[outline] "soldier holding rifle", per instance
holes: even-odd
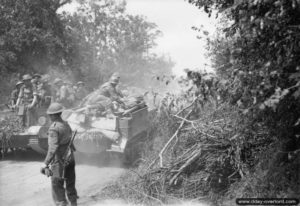
[[[58,103],[53,103],[48,107],[47,113],[49,116],[52,123],[48,131],[48,150],[47,155],[44,162],[45,166],[41,168],[41,172],[49,177],[51,175],[52,192],[53,200],[57,206],[66,206],[67,202],[66,193],[71,206],[77,206],[77,192],[75,186],[75,162],[73,152],[75,149],[73,145],[73,142],[75,135],[72,138],[72,131],[68,123],[62,120],[61,115],[64,109],[62,105]],[[63,185],[66,184],[66,187]]]
[[[18,81],[16,84],[15,89],[12,91],[10,100],[10,104],[8,104],[12,107],[11,108],[15,109],[19,94],[20,90],[21,86],[22,88],[23,83],[22,81]]]

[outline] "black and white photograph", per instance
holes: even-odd
[[[300,0],[0,0],[0,206],[224,206],[279,206],[300,206]]]

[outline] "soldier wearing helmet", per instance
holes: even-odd
[[[76,92],[73,87],[73,83],[70,81],[66,81],[64,87],[61,88],[65,88],[64,94],[66,99],[66,106],[72,107],[72,105],[73,107],[75,102],[76,96]]]
[[[35,73],[32,77],[31,83],[32,81],[33,87],[37,90],[39,86],[39,85],[41,82],[41,77],[43,76],[39,75],[41,74]]]
[[[34,79],[38,81],[39,82],[41,80],[42,76],[40,74],[36,73],[31,77]]]
[[[48,107],[50,104],[52,100],[52,90],[50,85],[49,84],[49,78],[51,78],[47,75],[46,75],[42,77],[39,85],[38,86],[38,93],[40,101],[40,106],[44,107]]]
[[[21,86],[22,88],[23,83],[22,81],[18,81],[15,86],[15,89],[12,91],[10,101],[10,106],[11,104],[12,108],[15,108],[18,98],[18,97],[20,90]]]
[[[43,169],[47,168],[49,172],[49,165],[52,172],[46,174],[47,176],[51,176],[52,192],[52,196],[54,201],[56,205],[60,205],[64,206],[68,205],[66,195],[67,194],[68,199],[70,202],[71,206],[77,206],[77,192],[75,186],[75,161],[73,153],[75,151],[75,147],[71,143],[71,152],[68,158],[69,160],[67,165],[63,165],[65,158],[65,153],[68,149],[68,146],[71,140],[72,136],[72,132],[71,128],[67,122],[63,121],[61,115],[64,109],[60,103],[53,102],[48,108],[47,113],[52,123],[48,131],[48,148],[47,155],[44,161],[45,165]]]
[[[64,82],[64,81],[58,78],[54,80],[55,94],[55,101],[60,103],[64,105],[66,107],[72,106],[72,104],[74,100],[72,100],[72,92],[69,86],[71,84],[68,81]]]
[[[63,81],[59,78],[55,78],[53,82],[53,92],[52,90],[53,96],[53,100],[57,102],[59,101],[60,95],[60,89],[63,84]]]
[[[80,101],[84,99],[87,95],[88,93],[85,87],[85,86],[84,82],[80,81],[77,84],[77,88],[75,94],[76,101]]]
[[[37,91],[39,82],[38,81],[37,79],[31,79],[31,82],[33,89]]]
[[[38,99],[38,95],[36,90],[33,87],[31,83],[32,78],[29,74],[25,74],[23,77],[23,82],[24,84],[20,89],[17,102],[16,104],[19,108],[19,116],[22,118],[23,126],[29,126],[35,124],[37,120],[37,115],[35,109]]]
[[[119,75],[116,74],[118,73],[114,73],[111,77],[109,81],[103,84],[99,89],[99,93],[104,96],[109,98],[113,101],[115,101],[120,102],[123,97],[123,95],[118,91],[117,90],[117,86],[119,83],[119,79],[120,79]]]

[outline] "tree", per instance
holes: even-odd
[[[300,96],[300,38],[299,34],[300,30],[299,24],[300,20],[300,0],[253,0],[249,1],[217,0],[190,0],[189,2],[201,8],[211,16],[215,9],[225,17],[225,23],[220,28],[222,32],[217,39],[209,42],[212,57],[218,74],[228,82],[227,88],[230,98],[230,103],[241,111],[239,134],[248,137],[239,143],[240,151],[251,151],[251,157],[256,160],[256,165],[268,165],[266,177],[258,176],[265,183],[259,186],[266,189],[263,194],[279,195],[296,192],[298,187],[293,180],[298,177],[292,172],[299,173],[292,168],[300,166],[294,156],[300,148],[299,134],[300,116],[300,108],[299,104]],[[267,131],[269,135],[259,136],[259,130]],[[279,172],[275,172],[278,163],[284,164]],[[259,149],[264,152],[254,154],[254,149]],[[255,171],[260,171],[258,166]],[[284,179],[284,183],[279,180]],[[291,176],[287,175],[286,170]]]
[[[62,75],[71,80],[84,80],[92,90],[108,79],[112,73],[117,71],[121,73],[122,78],[132,83],[139,80],[139,83],[144,83],[143,79],[136,77],[133,79],[127,75],[135,73],[139,70],[138,74],[143,74],[145,80],[153,72],[151,65],[161,63],[160,70],[164,70],[166,74],[169,73],[173,64],[172,62],[151,54],[150,49],[154,47],[156,37],[160,34],[155,24],[145,21],[145,19],[139,16],[129,15],[125,13],[126,3],[105,0],[97,1],[92,1],[80,0],[80,5],[75,13],[69,14],[65,12],[59,14],[58,9],[71,1],[69,0],[43,0],[39,1],[29,0],[24,1],[22,0],[11,1],[7,0],[0,0],[0,72],[1,76],[6,78],[1,85],[6,88],[13,84],[15,79],[8,83],[7,79],[12,74],[19,73],[19,77],[25,73],[32,73],[36,72],[45,73],[54,73]],[[11,89],[6,89],[5,93]],[[156,65],[154,69],[158,68]]]
[[[151,65],[155,62],[161,62],[161,69],[167,73],[171,72],[172,63],[165,60],[162,63],[162,58],[151,54],[150,49],[155,46],[155,39],[161,33],[157,29],[155,24],[145,21],[142,17],[138,16],[129,15],[125,13],[126,4],[124,2],[118,3],[111,1],[80,1],[80,6],[75,14],[70,14],[64,13],[64,20],[69,30],[69,40],[74,47],[73,51],[76,58],[70,56],[67,61],[70,67],[77,68],[78,76],[85,77],[87,82],[91,83],[92,87],[96,87],[100,83],[109,78],[113,72],[119,72],[123,80],[127,83],[139,82],[141,85],[153,72]],[[140,79],[141,75],[146,78]]]
[[[56,12],[57,9],[69,1],[48,1],[44,0],[38,1],[31,0],[23,1],[19,0],[13,1],[5,0],[1,0],[0,13],[0,43],[1,47],[0,52],[0,66],[1,72],[10,72],[8,73],[18,72],[45,71],[48,65],[52,64],[55,65],[60,65],[61,56],[63,56],[64,38],[64,27]]]

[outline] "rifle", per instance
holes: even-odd
[[[63,170],[62,179],[66,179],[65,176],[65,170],[66,166],[68,166],[69,165],[72,158],[72,154],[74,149],[73,142],[77,133],[77,131],[76,129],[71,139],[65,152],[63,156]]]

